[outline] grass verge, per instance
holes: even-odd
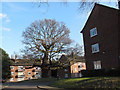
[[[64,79],[57,81],[56,82],[51,84],[51,86],[53,86],[61,88],[120,88],[120,77],[89,77],[85,78],[80,78],[68,79]]]

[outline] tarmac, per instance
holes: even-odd
[[[55,89],[60,90],[64,90],[62,88],[54,87],[48,85],[48,83],[44,83],[42,84],[36,85],[36,83],[29,83],[25,84],[25,83],[20,84],[19,82],[19,84],[15,83],[11,84],[11,83],[3,85],[2,86],[2,90],[57,90]]]
[[[43,85],[41,86],[37,86],[37,88],[44,90],[54,90],[59,89],[59,90],[63,88],[60,88],[54,87]]]

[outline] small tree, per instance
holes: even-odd
[[[46,19],[41,21],[36,21],[34,22],[27,28],[26,29],[23,33],[23,38],[24,38],[23,42],[26,46],[25,47],[25,51],[24,49],[25,54],[28,54],[32,56],[32,57],[36,56],[40,56],[38,57],[41,58],[42,62],[42,77],[48,77],[48,67],[47,65],[51,63],[51,58],[53,58],[56,54],[61,52],[62,49],[65,49],[63,48],[71,43],[71,39],[69,38],[69,34],[70,32],[68,28],[66,27],[64,23],[55,21],[56,20]]]
[[[10,71],[11,73],[10,68],[11,62],[9,57],[7,53],[2,49],[0,47],[0,55],[2,56],[1,60],[2,58],[2,78],[4,79],[8,79],[12,76],[11,75]]]

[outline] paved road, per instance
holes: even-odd
[[[15,83],[3,83],[2,86],[3,89],[1,90],[49,90],[58,89],[53,87],[48,86],[49,82],[44,83],[40,83],[34,82],[35,83],[31,82],[19,82]]]
[[[38,88],[37,87],[38,84],[34,83],[4,83],[2,86],[3,89],[1,90],[41,90]]]
[[[31,87],[31,86],[26,87],[28,86],[17,87],[19,86],[9,86],[5,87],[1,90],[43,90],[36,87],[32,87],[34,86]]]

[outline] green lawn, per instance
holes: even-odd
[[[59,80],[54,83],[51,84],[51,86],[53,86],[63,88],[119,88],[120,90],[120,77],[88,77],[86,78],[79,78],[69,79],[65,79]]]

